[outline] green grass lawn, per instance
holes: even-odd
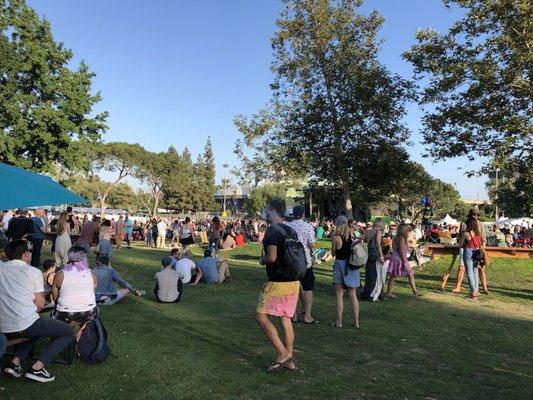
[[[495,259],[488,272],[492,293],[477,301],[437,290],[438,281],[450,258],[428,264],[416,275],[418,285],[425,295],[419,300],[413,299],[405,279],[398,280],[397,299],[361,305],[361,330],[358,334],[347,324],[340,330],[328,326],[334,317],[334,299],[331,287],[331,262],[317,266],[314,315],[321,323],[317,325],[296,324],[295,356],[299,372],[282,371],[271,376],[264,371],[273,359],[274,353],[253,319],[259,291],[266,275],[256,261],[261,250],[256,244],[227,253],[234,282],[218,285],[187,287],[180,304],[159,304],[154,302],[151,292],[154,274],[159,268],[161,258],[167,251],[137,247],[115,253],[114,266],[132,283],[147,290],[147,296],[130,298],[125,303],[101,309],[101,316],[108,330],[110,343],[114,356],[101,365],[87,366],[77,360],[73,366],[53,364],[50,368],[57,376],[53,384],[40,384],[21,379],[0,378],[0,399],[338,399],[531,399],[533,391],[533,357],[532,353],[533,311],[533,261],[526,260]],[[197,257],[203,249],[196,247],[192,249]],[[349,322],[349,308],[346,302],[345,317]],[[328,241],[320,243],[327,248]]]

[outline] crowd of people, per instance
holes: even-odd
[[[86,322],[99,318],[99,307],[117,304],[133,293],[143,295],[144,291],[136,288],[124,279],[110,263],[114,250],[121,250],[124,238],[129,248],[133,239],[133,231],[137,224],[127,215],[114,220],[97,217],[79,219],[70,208],[56,216],[48,218],[44,209],[35,209],[32,216],[27,209],[19,209],[12,213],[4,212],[1,232],[5,239],[2,245],[3,251],[0,257],[0,357],[4,352],[8,343],[13,344],[13,356],[3,372],[16,378],[24,377],[41,382],[51,382],[56,378],[46,367],[57,355],[71,344],[74,339],[74,328],[81,328]],[[182,298],[183,287],[203,282],[210,284],[232,281],[227,259],[218,257],[213,250],[219,247],[218,243],[208,247],[197,265],[192,260],[189,245],[195,243],[195,227],[187,217],[180,225],[178,236],[181,249],[173,248],[170,255],[163,257],[161,270],[154,275],[154,294],[157,301],[164,303],[176,303]],[[23,366],[37,340],[42,337],[49,337],[51,340],[28,370],[24,370]],[[45,233],[52,242],[51,250],[54,257],[40,262]],[[88,256],[91,247],[96,254],[96,264],[90,269]],[[50,310],[50,318],[40,315]]]
[[[460,266],[454,293],[460,292],[465,273],[469,286],[469,297],[475,300],[482,293],[489,294],[486,270],[487,258],[483,250],[494,236],[497,244],[511,234],[513,243],[531,239],[531,227],[503,231],[496,227],[488,229],[478,220],[479,213],[473,208],[464,222],[457,226],[424,224],[417,224],[407,220],[385,224],[381,217],[364,223],[340,215],[334,220],[306,223],[304,206],[296,206],[288,216],[284,202],[275,200],[264,210],[264,220],[222,220],[218,217],[194,220],[188,217],[181,220],[167,217],[138,220],[127,215],[111,218],[77,216],[70,208],[56,216],[48,216],[45,210],[36,208],[31,216],[26,208],[4,213],[0,227],[6,238],[4,250],[6,260],[0,267],[0,354],[4,352],[6,343],[15,341],[14,355],[4,372],[14,377],[24,377],[45,383],[54,380],[53,374],[45,368],[55,356],[73,341],[73,328],[99,316],[99,307],[117,304],[133,293],[140,295],[145,293],[125,280],[111,264],[114,251],[121,250],[125,241],[129,249],[133,240],[144,240],[149,247],[163,248],[171,247],[170,254],[162,258],[160,270],[155,273],[153,295],[159,303],[179,303],[186,287],[201,283],[216,284],[232,281],[227,257],[218,257],[219,250],[229,250],[249,242],[261,242],[263,249],[262,263],[266,266],[267,281],[262,288],[255,318],[276,351],[276,359],[268,368],[269,373],[284,368],[295,371],[293,321],[308,324],[320,323],[313,315],[313,295],[315,280],[313,265],[334,259],[332,281],[335,297],[336,310],[331,326],[337,329],[343,329],[344,295],[348,296],[351,312],[351,325],[357,330],[361,328],[359,301],[376,301],[394,298],[394,286],[398,278],[406,276],[415,299],[420,296],[412,267],[425,261],[418,243],[422,240],[430,241],[437,230],[439,238],[450,237],[460,248]],[[287,238],[301,243],[305,256],[305,272],[297,278],[287,276]],[[52,339],[29,369],[24,371],[22,366],[39,337],[48,337]],[[47,234],[52,241],[53,259],[47,259],[41,264],[43,242]],[[205,245],[204,255],[196,264],[193,260],[189,246],[196,243]],[[331,238],[331,248],[315,249],[316,241],[325,238]],[[97,256],[93,269],[89,267],[88,254],[92,247]],[[282,337],[268,316],[278,317],[283,331]],[[39,314],[47,309],[51,311],[49,319]],[[365,279],[362,283],[360,271],[365,268]],[[364,258],[358,253],[363,248]],[[297,312],[298,301],[302,308]]]

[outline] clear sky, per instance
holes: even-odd
[[[224,177],[222,163],[236,164],[232,149],[239,134],[232,122],[234,115],[257,112],[270,98],[269,84],[273,78],[269,68],[272,58],[270,41],[275,29],[275,20],[283,4],[278,0],[89,0],[31,0],[27,2],[51,22],[55,39],[64,42],[75,54],[74,62],[84,59],[96,76],[93,82],[94,89],[102,92],[103,100],[96,106],[96,111],[105,110],[110,112],[108,123],[110,128],[103,139],[107,141],[119,140],[139,143],[153,151],[163,151],[173,144],[180,152],[186,145],[194,157],[202,151],[208,136],[212,139],[217,167],[217,181]],[[429,26],[443,32],[461,15],[461,10],[445,8],[440,0],[366,0],[362,11],[376,9],[386,18],[382,36],[385,41],[380,59],[392,71],[411,78],[411,66],[401,59],[401,53],[413,44],[415,28]],[[466,179],[464,172],[480,166],[463,159],[453,159],[436,165],[420,156],[424,151],[419,133],[420,113],[416,105],[411,105],[406,121],[412,131],[413,146],[407,148],[413,159],[422,163],[432,175],[455,185],[464,198],[485,198],[484,178]]]

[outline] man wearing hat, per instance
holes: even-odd
[[[177,273],[172,267],[173,257],[169,256],[165,256],[162,260],[163,269],[155,274],[155,278],[156,284],[153,292],[158,302],[167,303],[176,303],[180,301],[182,294],[182,283]]]
[[[293,210],[293,214],[294,220],[287,224],[297,233],[298,241],[302,243],[304,247],[307,264],[307,268],[305,276],[300,281],[301,284],[299,297],[301,302],[304,313],[304,318],[303,322],[306,324],[314,324],[319,322],[311,316],[313,297],[313,293],[315,278],[312,265],[312,255],[315,245],[315,235],[313,227],[308,223],[303,220],[305,210],[303,206],[296,206]],[[297,320],[296,312],[293,321]]]

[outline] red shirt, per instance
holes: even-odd
[[[481,235],[477,235],[473,236],[472,237],[470,233],[468,233],[468,237],[469,235],[471,239],[470,240],[466,240],[464,246],[465,248],[474,249],[479,249],[481,246]]]

